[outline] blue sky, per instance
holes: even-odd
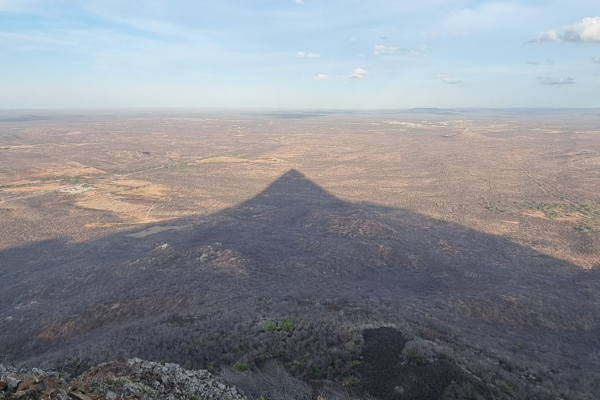
[[[429,107],[600,107],[600,5],[597,0],[542,1],[388,0],[221,0],[0,0],[0,108],[224,107],[243,108],[308,108],[363,109]]]

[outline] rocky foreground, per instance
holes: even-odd
[[[245,398],[233,387],[228,386],[218,380],[216,376],[205,370],[186,370],[175,364],[163,364],[136,359],[132,359],[124,363],[113,362],[101,364],[77,376],[61,371],[47,371],[34,368],[28,371],[23,367],[19,369],[0,364],[0,400],[18,399],[23,400],[51,399],[64,400],[108,400],[191,399],[196,400],[215,399],[241,400]]]

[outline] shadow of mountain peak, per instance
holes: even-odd
[[[250,206],[257,204],[284,206],[295,204],[306,206],[316,206],[331,203],[339,203],[343,202],[313,182],[302,173],[295,169],[291,169],[273,182],[265,189],[251,199],[241,205],[241,207]]]

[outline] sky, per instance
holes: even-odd
[[[383,109],[425,107],[455,108],[460,107],[600,107],[600,3],[596,0],[543,0],[499,1],[441,0],[109,0],[0,0],[0,108],[139,108],[170,107],[284,109]]]

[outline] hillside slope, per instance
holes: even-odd
[[[9,354],[16,363],[47,366],[59,365],[67,358],[79,357],[89,364],[132,357],[177,362],[193,368],[236,364],[253,365],[272,358],[283,360],[292,372],[307,379],[360,380],[370,365],[359,366],[365,359],[365,329],[387,326],[396,328],[407,341],[421,343],[422,369],[432,364],[441,366],[446,358],[466,373],[471,373],[506,394],[520,397],[592,399],[594,391],[600,392],[600,298],[600,272],[586,271],[504,239],[400,209],[343,202],[305,178],[300,172],[291,170],[249,201],[204,218],[169,221],[148,234],[133,231],[86,243],[44,242],[0,252],[0,354]],[[265,328],[265,321],[281,322],[290,320],[291,329]],[[393,350],[400,358],[404,347]]]

